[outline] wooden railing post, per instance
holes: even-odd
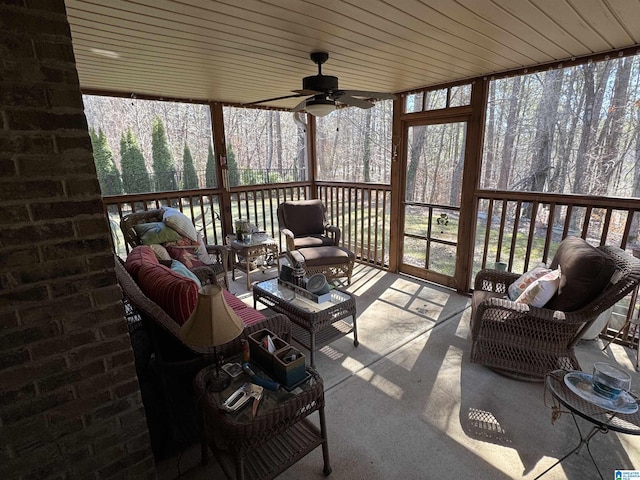
[[[221,213],[221,220],[223,237],[233,231],[233,221],[231,213],[231,204],[230,187],[225,138],[224,122],[222,105],[217,102],[209,103],[210,108],[212,125],[214,152],[216,163],[216,169],[218,181],[218,185],[222,190],[219,198]]]

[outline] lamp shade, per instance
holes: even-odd
[[[321,98],[314,98],[307,101],[305,105],[305,110],[309,113],[315,116],[320,117],[325,116],[332,112],[336,109],[335,101]]]
[[[238,337],[242,332],[244,327],[242,319],[229,307],[224,298],[221,287],[217,285],[206,285],[199,289],[196,307],[189,318],[179,330],[179,336],[185,343],[200,346],[220,346]]]

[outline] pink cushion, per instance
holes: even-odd
[[[129,274],[136,280],[140,269],[143,264],[148,264],[157,265],[159,262],[152,248],[146,245],[138,246],[132,249],[125,262],[125,267]]]
[[[141,290],[153,301],[159,306],[180,325],[185,323],[196,306],[198,287],[196,282],[162,265],[145,263],[140,268],[138,272],[138,284]]]

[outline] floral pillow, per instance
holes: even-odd
[[[524,291],[524,290],[536,280],[553,271],[545,267],[538,266],[520,276],[519,278],[508,287],[508,296],[510,300],[515,301]]]
[[[517,303],[522,303],[536,307],[542,307],[557,293],[560,282],[561,274],[560,266],[558,269],[550,272],[531,283],[516,300]]]
[[[194,249],[189,249],[177,247],[166,247],[167,252],[171,258],[177,260],[186,266],[190,270],[197,267],[204,266],[206,264],[199,260],[197,253]]]

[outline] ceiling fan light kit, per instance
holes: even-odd
[[[396,99],[395,95],[387,93],[355,90],[339,90],[338,85],[338,77],[322,75],[322,64],[326,62],[329,56],[327,52],[311,52],[310,57],[313,62],[318,65],[318,75],[304,77],[302,82],[303,90],[293,90],[294,94],[257,101],[245,105],[254,105],[279,100],[304,96],[308,97],[291,110],[294,112],[305,111],[312,115],[320,117],[327,115],[336,109],[336,102],[349,106],[353,106],[365,109],[371,108],[375,104],[369,99]]]
[[[316,99],[306,100],[305,108],[306,112],[317,117],[323,117],[333,112],[336,108],[335,101],[326,99]]]

